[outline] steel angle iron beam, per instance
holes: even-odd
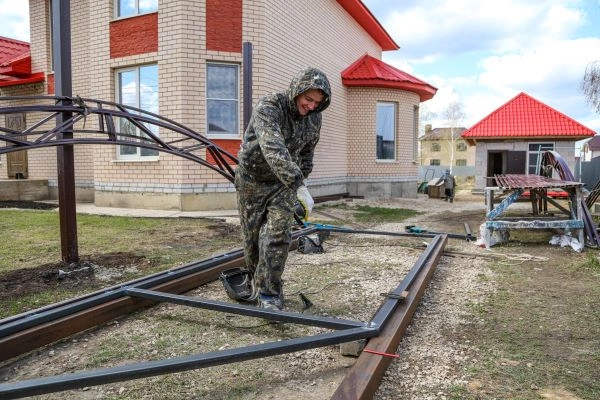
[[[380,335],[369,340],[366,346],[331,398],[332,400],[358,399],[362,400],[371,399],[379,386],[385,372],[395,357],[395,353],[402,337],[406,330],[430,280],[447,243],[447,236],[439,235],[432,240],[427,249],[419,258],[403,282],[391,293],[396,295],[408,291],[407,295],[403,302],[399,302],[392,297],[385,302],[375,316],[372,322],[382,322]]]
[[[325,346],[374,337],[380,333],[379,321],[383,323],[391,316],[400,298],[391,294],[369,324],[353,321],[337,320],[330,318],[314,317],[312,321],[303,321],[304,323],[331,327],[347,328],[335,332],[240,348],[194,355],[172,359],[130,364],[122,366],[36,379],[0,385],[0,395],[4,398],[14,398],[78,388],[88,386],[176,372],[213,366]],[[184,296],[177,296],[140,289],[125,289],[130,295],[167,298],[153,300],[164,300],[184,304],[193,302]],[[418,261],[419,268],[414,267],[396,290],[402,294],[405,288],[409,288],[417,293],[421,293],[423,289],[413,287],[417,281],[424,261]],[[198,301],[197,305],[223,311],[236,311],[244,308],[227,305]],[[444,249],[437,244],[421,256],[419,260],[431,259],[431,250],[436,247],[441,254]],[[278,313],[252,308],[252,314],[266,316],[270,313]],[[434,243],[440,243],[439,238],[435,238]],[[292,320],[297,317],[289,316]],[[249,312],[249,306],[245,313]]]
[[[228,253],[163,272],[144,278],[132,281],[79,298],[49,306],[0,321],[0,361],[4,361],[90,328],[153,305],[156,302],[127,295],[124,288],[150,289],[163,292],[181,293],[194,289],[203,284],[216,280],[220,272],[229,268],[243,266],[243,251],[237,250]],[[310,227],[293,232],[294,246],[298,237],[315,232],[316,228]]]

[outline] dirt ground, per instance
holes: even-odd
[[[396,353],[401,357],[392,362],[376,395],[375,399],[450,399],[454,387],[482,384],[465,380],[462,368],[477,357],[476,351],[465,338],[454,333],[462,325],[478,326],[471,307],[495,291],[494,274],[488,266],[494,255],[500,254],[509,260],[522,259],[542,263],[551,258],[569,258],[569,250],[547,246],[522,247],[520,242],[508,244],[498,251],[481,248],[472,241],[450,239],[430,285],[407,333]],[[319,328],[270,324],[245,317],[225,316],[212,312],[164,304],[128,318],[122,319],[45,348],[0,367],[0,379],[7,382],[149,360],[170,358],[323,332]],[[329,399],[355,358],[341,355],[337,345],[258,360],[50,394],[36,397],[42,399],[303,399]],[[392,290],[416,261],[426,245],[427,238],[404,238],[349,234],[333,234],[325,241],[323,254],[303,254],[291,251],[285,273],[287,310],[302,312],[304,305],[297,296],[301,291],[315,305],[305,312],[368,321],[382,300],[381,294]],[[403,232],[406,225],[414,225],[429,231],[464,234],[466,223],[476,237],[484,220],[485,210],[482,197],[460,192],[454,204],[424,196],[414,199],[397,199],[386,201],[352,200],[357,203],[417,210],[423,213],[401,223],[359,226],[382,231]],[[41,290],[39,285],[98,285],[99,269],[139,268],[149,262],[142,257],[119,252],[85,260],[75,265],[53,264],[11,273],[0,280],[0,296],[16,296]],[[358,228],[346,211],[327,207],[315,215],[321,222]],[[228,301],[219,282],[214,282],[188,294],[216,300]]]

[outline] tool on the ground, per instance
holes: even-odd
[[[423,233],[428,232],[426,229],[418,227],[414,225],[407,225],[409,226],[405,226],[405,231],[411,233]]]
[[[323,253],[324,250],[319,237],[317,234],[310,234],[312,235],[307,235],[299,237],[298,242],[298,252],[305,254]]]
[[[248,302],[253,301],[251,300],[252,294],[251,275],[247,269],[237,268],[233,268],[221,272],[219,278],[223,285],[228,296],[232,299],[237,301]]]
[[[302,311],[304,311],[310,308],[314,305],[302,292],[299,292],[298,294],[302,302],[303,306]]]

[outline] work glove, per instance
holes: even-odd
[[[304,211],[303,219],[307,222],[309,215],[312,211],[314,205],[314,201],[308,190],[306,186],[302,185],[297,190],[297,199]]]

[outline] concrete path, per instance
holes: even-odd
[[[113,216],[142,217],[169,218],[214,218],[239,219],[237,210],[223,210],[201,211],[160,210],[123,208],[107,207],[100,207],[96,206],[92,203],[77,203],[75,212],[83,214],[108,215]]]

